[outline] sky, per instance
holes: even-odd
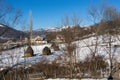
[[[14,7],[16,8],[20,8],[22,9],[23,17],[24,20],[27,24],[29,21],[29,12],[32,11],[33,27],[33,29],[37,29],[51,27],[58,27],[62,25],[61,21],[62,21],[63,17],[64,19],[66,14],[67,15],[70,17],[74,14],[79,17],[79,18],[83,20],[82,21],[81,25],[87,25],[91,24],[87,16],[89,15],[88,13],[88,9],[91,5],[95,5],[99,6],[101,5],[103,1],[106,3],[115,7],[119,10],[120,10],[120,5],[119,7],[120,1],[120,0],[6,0],[6,1]],[[21,29],[21,27],[19,26],[16,27],[19,29]]]

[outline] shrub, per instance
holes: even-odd
[[[59,49],[59,47],[60,46],[56,45],[56,43],[52,43],[51,48],[55,50],[56,51],[60,50]]]

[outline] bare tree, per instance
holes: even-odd
[[[99,28],[99,27],[100,26],[96,25],[98,20],[99,15],[98,14],[98,8],[95,6],[91,6],[89,10],[88,11],[91,17],[91,19],[94,25],[94,27],[98,27],[94,29],[96,30],[94,30],[95,32],[95,38],[96,38],[94,51],[93,52],[93,59],[94,57],[97,52],[98,42],[99,36],[98,38],[99,34],[98,36]]]
[[[110,29],[112,30],[109,26],[107,26],[109,24],[105,24],[109,21],[110,18],[112,20],[112,15],[114,15],[110,13],[111,11],[111,9],[109,13],[108,10],[109,12],[108,7],[109,6],[105,6],[105,4],[101,4],[103,5],[99,8],[95,6],[90,7],[89,12],[90,15],[92,19],[90,20],[93,21],[94,26],[94,30],[95,40],[94,49],[91,49],[90,46],[88,46],[91,52],[92,57],[93,61],[98,54],[99,41],[98,41],[100,36],[103,36],[107,34],[108,32],[108,30],[110,31],[109,29]],[[109,37],[109,43],[108,41],[109,49],[109,56],[111,65],[110,63],[111,66],[112,64],[113,57],[112,59],[113,56],[111,52],[111,46],[112,40],[110,35],[106,36]],[[98,65],[97,64],[93,64],[95,65],[94,69],[95,67],[95,71],[94,74],[97,70]],[[108,27],[110,28],[108,29]],[[109,16],[110,14],[110,17]]]
[[[99,20],[99,16],[98,11],[99,11],[97,7],[95,6],[91,6],[89,10],[88,11],[90,15],[91,19],[91,20],[93,23],[94,27],[96,27],[94,30],[95,39],[95,43],[93,44],[94,48],[92,50],[92,46],[91,48],[90,44],[87,44],[89,49],[90,49],[91,53],[90,53],[92,57],[93,62],[94,61],[96,57],[97,56],[99,43],[98,44],[99,37],[99,33],[98,35],[99,29],[99,25],[96,25],[98,20]],[[95,63],[94,64],[94,69],[93,73],[96,74],[98,65]],[[92,64],[91,62],[89,66],[93,65]],[[90,70],[90,67],[89,68]]]
[[[22,10],[20,9],[16,9],[15,15],[13,17],[12,25],[18,24],[20,21],[21,16],[22,18]]]
[[[32,44],[31,39],[32,41],[32,25],[33,27],[32,18],[32,11],[29,12],[30,18],[30,24],[29,22],[30,30],[30,43],[28,44]]]
[[[61,20],[62,24],[62,26],[68,27],[69,25],[70,27],[70,22],[69,17],[66,13],[66,16]]]
[[[6,3],[5,0],[0,0],[0,21],[1,23],[2,19],[3,21],[7,14],[8,15],[11,11],[12,13],[13,8],[12,10],[12,6]]]
[[[0,23],[6,25],[10,27],[15,27],[17,25],[21,24],[22,10],[18,8],[13,8],[13,6],[9,4],[4,0],[1,0],[0,3]]]
[[[72,20],[72,25],[75,26],[80,25],[82,21],[82,19],[75,15],[77,14],[73,13]]]
[[[20,9],[16,9],[14,13],[14,11],[13,7],[5,2],[5,0],[0,0],[0,23],[8,26],[13,27],[14,25],[17,26],[15,25],[21,22],[18,22],[20,19],[22,15],[22,13]],[[5,76],[16,67],[20,64],[18,63],[17,63],[13,65],[12,66],[7,68],[4,70],[0,71],[0,80],[4,80]],[[7,30],[6,30],[2,33],[4,34]],[[13,59],[13,56],[10,57]],[[1,33],[0,36],[2,35]]]
[[[115,56],[114,58],[114,52],[112,52],[112,48],[113,44],[112,46],[113,38],[112,37],[119,33],[119,22],[118,24],[119,20],[119,12],[116,10],[117,9],[112,6],[109,6],[105,5],[107,6],[102,6],[103,10],[102,9],[99,13],[100,17],[99,18],[100,20],[98,21],[100,21],[97,27],[97,36],[102,35],[104,39],[105,38],[108,38],[108,43],[106,43],[108,46],[108,50],[105,51],[109,54],[110,68],[110,76],[113,76],[114,71],[113,73],[114,60]]]
[[[61,33],[63,36],[65,41],[66,49],[66,55],[69,59],[69,65],[70,77],[72,78],[73,77],[77,77],[72,75],[75,74],[73,75],[77,75],[76,72],[77,74],[76,69],[76,62],[77,50],[76,52],[77,47],[75,42],[75,38],[78,36],[75,34],[79,33],[79,30],[76,30],[79,28],[77,28],[79,24],[80,26],[81,20],[78,16],[75,15],[77,14],[73,14],[72,18],[68,18],[70,17],[67,15],[65,17],[62,21],[63,26],[67,27],[64,29],[62,29]]]

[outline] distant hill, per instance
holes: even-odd
[[[21,36],[22,38],[26,36],[27,34],[21,31],[15,29],[3,24],[0,24],[0,39],[20,39]]]
[[[37,35],[41,36],[44,36],[46,33],[51,32],[57,31],[61,29],[55,28],[41,28],[39,29],[33,30],[32,32],[32,36],[39,36]],[[29,34],[29,31],[23,31],[27,34]]]

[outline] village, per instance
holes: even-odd
[[[28,38],[23,39],[25,40],[19,40],[15,42],[11,40],[9,40],[1,45],[0,49],[3,50],[14,49],[15,48],[24,46],[28,44]],[[38,36],[32,39],[31,40],[31,44],[36,45],[42,44],[46,44],[48,42],[44,40],[43,41],[43,37]]]

